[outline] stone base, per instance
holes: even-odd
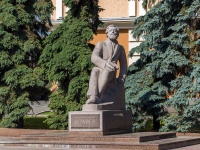
[[[131,132],[132,128],[132,114],[130,110],[105,110],[103,111],[77,111],[69,112],[69,131],[78,131],[78,132],[82,131],[87,132],[91,132],[102,133],[103,135],[108,134],[115,134]]]

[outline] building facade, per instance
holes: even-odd
[[[133,22],[138,16],[145,15],[146,11],[142,6],[142,0],[108,0],[99,0],[99,3],[100,7],[104,9],[104,11],[100,12],[99,17],[100,15],[100,19],[104,24],[104,26],[98,28],[97,35],[94,35],[94,38],[92,42],[91,40],[91,43],[96,45],[96,43],[100,41],[104,41],[106,39],[105,30],[108,25],[113,24],[119,27],[120,31],[120,35],[118,39],[118,42],[122,45],[123,45],[126,51],[128,63],[129,65],[133,62],[137,60],[139,58],[139,54],[134,54],[133,58],[128,58],[128,54],[131,49],[137,46],[141,43],[142,39],[140,41],[136,41],[136,40],[132,38],[131,31],[134,29]],[[56,8],[53,13],[51,17],[52,19],[53,26],[52,30],[56,28],[62,21],[62,18],[65,16],[68,9],[67,7],[63,5],[62,0],[52,0],[53,4]]]

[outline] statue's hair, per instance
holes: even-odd
[[[107,26],[105,33],[107,34],[110,27],[115,27],[117,30],[119,34],[119,27],[114,25],[115,24],[110,24],[112,25]]]

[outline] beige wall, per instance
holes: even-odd
[[[51,19],[54,20],[61,19],[60,17],[59,19],[56,13],[57,9],[58,10],[62,13],[58,16],[61,17],[67,16],[66,15],[66,5],[65,7],[64,3],[59,6],[56,5],[56,0],[52,0],[53,5],[55,8],[53,12],[53,14],[51,14]]]
[[[100,18],[114,18],[129,17],[130,13],[131,12],[135,12],[135,15],[130,15],[133,16],[138,16],[143,15],[145,14],[145,10],[143,9],[141,5],[142,5],[142,0],[135,0],[131,1],[125,0],[99,0],[99,6],[105,10],[99,13]],[[56,1],[58,0],[52,0],[53,4],[54,5],[56,9],[54,11],[52,15],[52,19],[55,20],[59,19],[57,18],[56,17],[56,10],[61,10],[63,15],[58,17],[64,17],[66,14],[66,6],[56,6]],[[161,0],[156,0],[159,1]],[[129,10],[130,9],[132,10]]]
[[[54,20],[56,20],[56,11],[55,8],[52,15],[51,13],[51,18]],[[53,6],[56,7],[56,0],[52,0]]]
[[[103,8],[104,9],[105,9],[104,11],[100,12],[100,18],[104,18],[117,17],[127,17],[128,15],[128,0],[99,0],[99,6]]]
[[[100,17],[100,18],[104,18],[119,17],[117,18],[124,17],[128,17],[130,13],[128,12],[132,11],[136,13],[135,14],[134,16],[138,16],[143,15],[147,12],[146,11],[144,8],[143,10],[142,3],[144,1],[140,0],[134,0],[130,3],[130,1],[126,0],[99,0],[99,5],[105,10],[99,13]],[[133,5],[133,7],[130,7],[129,4]],[[157,0],[155,1],[159,1],[161,0]],[[133,10],[128,10],[131,9]],[[132,14],[131,16],[133,16]]]
[[[66,16],[66,7],[63,2],[62,11],[62,17]]]
[[[157,2],[155,4],[149,3],[147,7],[147,10],[150,10],[151,6],[152,7],[157,3],[161,1],[162,0],[158,0],[154,1]]]

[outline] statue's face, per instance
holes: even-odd
[[[111,40],[116,40],[118,38],[118,34],[119,34],[116,28],[117,27],[109,27],[109,29],[107,33],[107,37]]]

